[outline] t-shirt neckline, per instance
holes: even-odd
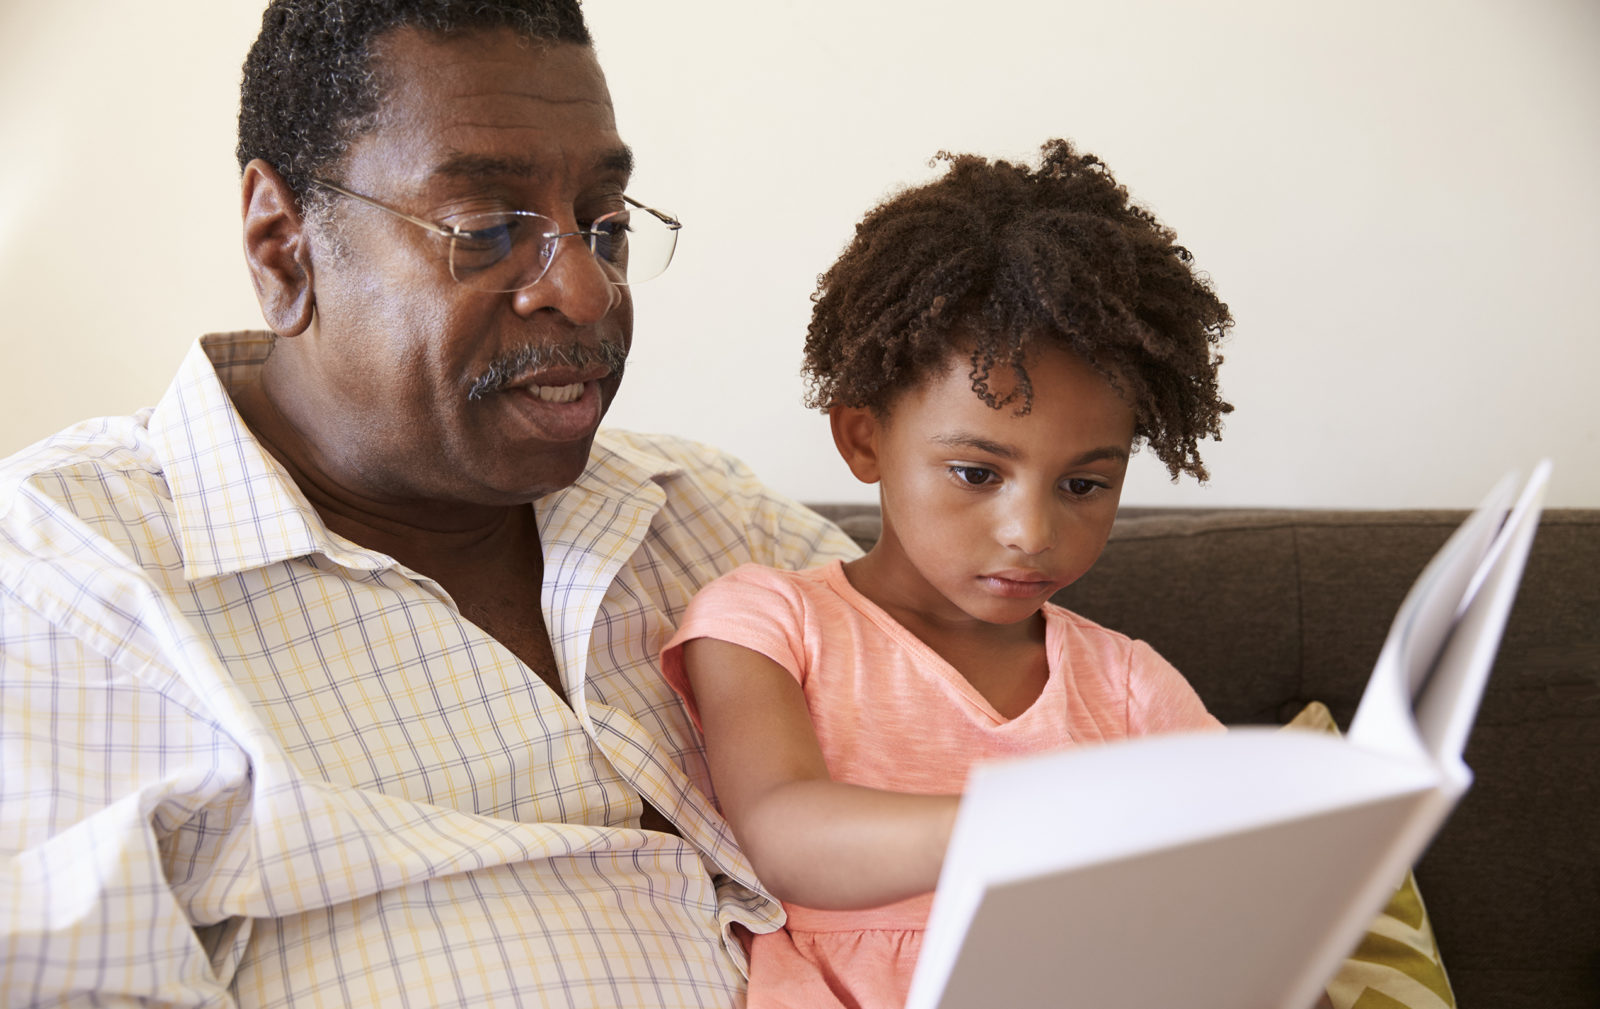
[[[1030,719],[1059,687],[1062,672],[1060,666],[1062,624],[1053,604],[1047,603],[1042,608],[1046,630],[1047,681],[1037,698],[1022,712],[1011,718],[1002,715],[964,675],[935,650],[852,585],[843,570],[843,559],[834,559],[823,567],[824,578],[833,590],[903,647],[919,658],[918,668],[924,668],[944,682],[969,704],[999,726],[1017,725]]]

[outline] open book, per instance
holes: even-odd
[[[907,1007],[1011,1007],[1307,1009],[1354,946],[1472,781],[1461,756],[1536,529],[1550,465],[1544,461],[1518,496],[1515,477],[1507,476],[1430,561],[1402,603],[1346,738],[1259,728],[1147,738],[977,766],[970,777],[941,875]]]

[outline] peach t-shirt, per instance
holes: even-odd
[[[1049,676],[1041,695],[1030,708],[1010,721],[1001,716],[957,670],[848,583],[840,563],[793,573],[746,564],[697,593],[663,655],[663,673],[700,723],[683,667],[681,645],[694,638],[710,637],[747,647],[777,662],[800,682],[824,758],[833,780],[894,791],[939,794],[959,793],[974,762],[1161,732],[1221,728],[1183,677],[1150,647],[1051,604],[1044,607]],[[756,936],[752,946],[749,1006],[902,1006],[932,899],[927,895],[860,912],[823,911],[785,903],[789,925],[780,932]]]

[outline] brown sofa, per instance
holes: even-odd
[[[1548,510],[1543,518],[1466,755],[1476,781],[1418,865],[1417,875],[1459,1003],[1466,1009],[1592,1009],[1600,1005],[1600,510]],[[1100,563],[1056,601],[1108,626],[1149,642],[1186,674],[1216,715],[1229,724],[1282,723],[1310,700],[1324,701],[1346,728],[1396,609],[1416,575],[1466,514],[1452,511],[1181,510],[1124,509]],[[876,507],[820,506],[865,546],[878,535]]]

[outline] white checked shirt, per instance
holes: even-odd
[[[603,431],[577,484],[537,502],[546,569],[542,603],[570,708],[508,650],[463,618],[437,583],[331,533],[285,473],[247,432],[225,392],[266,357],[270,336],[232,333],[200,341],[155,409],[80,425],[0,463],[0,1004],[303,1006],[731,1006],[743,1003],[743,953],[729,931],[735,921],[764,932],[782,920],[707,798],[708,776],[685,711],[657,672],[657,654],[696,588],[745,560],[795,569],[858,552],[844,534],[764,488],[734,460],[687,442]],[[684,838],[638,830],[642,795],[677,824]]]

